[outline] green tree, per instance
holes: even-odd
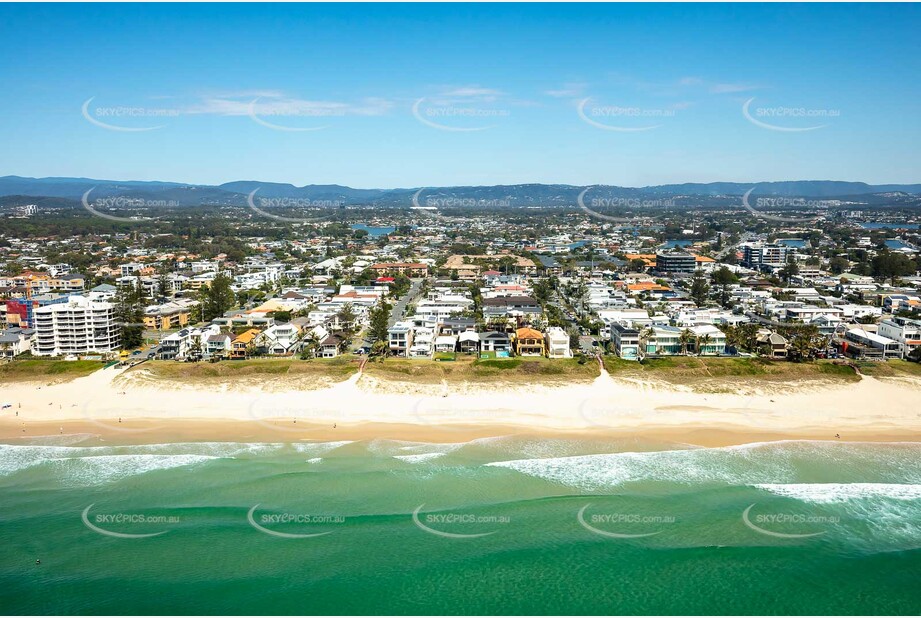
[[[208,322],[222,315],[233,307],[235,299],[234,293],[231,288],[231,278],[223,273],[216,276],[214,280],[207,286],[203,287],[202,309],[203,319]]]
[[[897,278],[915,273],[917,269],[917,265],[909,258],[905,254],[898,252],[892,252],[887,250],[881,252],[872,258],[871,263],[871,270],[872,276],[884,280],[889,279],[893,284]]]
[[[385,301],[381,301],[378,305],[372,308],[369,313],[369,323],[370,321],[369,331],[372,341],[386,341],[388,338],[388,328],[391,310],[390,305]]]
[[[698,307],[706,305],[709,293],[709,286],[701,270],[696,270],[691,281],[690,293],[690,297]]]
[[[836,275],[839,275],[845,272],[849,267],[850,263],[845,257],[841,256],[834,256],[829,261],[829,268],[832,273]]]
[[[728,307],[730,298],[729,291],[730,286],[738,282],[738,277],[730,270],[724,266],[715,271],[712,275],[712,279],[715,285],[718,285],[720,289],[720,302],[724,307]]]
[[[118,287],[114,300],[115,317],[120,325],[121,335],[121,344],[123,349],[130,349],[140,347],[143,342],[143,307],[141,293],[139,287],[129,283]]]
[[[788,253],[787,260],[783,268],[778,272],[779,276],[787,283],[789,284],[792,277],[799,274],[799,267],[794,257],[793,253]]]
[[[345,342],[348,343],[351,339],[355,332],[355,320],[357,319],[357,315],[355,312],[351,303],[346,303],[336,314],[337,319],[342,326],[340,331]]]

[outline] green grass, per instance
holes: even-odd
[[[389,358],[381,362],[369,362],[365,369],[367,374],[383,380],[408,381],[421,383],[460,382],[475,382],[480,383],[497,382],[531,384],[590,381],[599,375],[597,363],[590,361],[580,365],[577,359],[549,359],[541,357],[517,357],[506,359],[480,359],[470,356],[459,356],[455,362],[447,363],[399,358]]]
[[[273,376],[280,376],[330,378],[336,380],[345,380],[358,370],[358,362],[345,356],[333,359],[320,359],[302,360],[295,358],[264,358],[233,361],[227,360],[215,363],[205,362],[190,363],[171,361],[148,361],[129,371],[148,371],[155,379],[172,380],[185,383],[200,381],[235,379],[248,377]]]
[[[39,359],[22,359],[0,364],[0,382],[35,381],[42,381],[52,378],[56,381],[67,381],[90,374],[104,366],[104,362],[87,360],[81,361],[45,360]]]
[[[891,360],[883,362],[870,362],[866,361],[857,363],[861,373],[869,376],[882,378],[893,377],[921,377],[921,363],[916,363],[903,360]]]
[[[855,382],[860,379],[851,367],[825,360],[801,363],[747,357],[722,358],[687,356],[674,356],[645,360],[641,362],[627,361],[614,357],[604,357],[604,365],[612,376],[657,379],[678,384],[689,384],[719,380],[726,381],[727,386],[731,386],[730,378],[740,378],[748,382],[793,382],[807,380],[832,380],[846,382]]]

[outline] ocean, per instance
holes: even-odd
[[[638,440],[573,440],[500,437],[445,444],[390,441],[263,443],[193,443],[113,446],[93,436],[62,436],[0,446],[0,606],[8,614],[919,614],[921,604],[921,444],[792,441],[713,448]]]

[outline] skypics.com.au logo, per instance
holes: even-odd
[[[592,97],[580,99],[576,107],[579,118],[584,122],[596,128],[608,131],[631,133],[650,131],[662,127],[661,123],[650,124],[650,121],[673,117],[677,114],[675,109],[647,108],[632,106],[626,107],[622,106],[600,105],[592,104]]]
[[[422,210],[435,210],[439,208],[450,208],[454,207],[475,208],[503,208],[510,207],[512,202],[509,198],[492,198],[488,199],[474,198],[461,198],[453,196],[426,196],[420,202],[420,197],[427,188],[424,187],[419,189],[414,193],[411,201],[413,209]]]
[[[631,513],[615,512],[593,513],[586,517],[586,513],[592,505],[587,503],[577,513],[576,517],[579,524],[584,528],[595,535],[616,539],[636,539],[658,535],[663,531],[662,526],[676,523],[676,517],[667,514]],[[645,531],[629,532],[625,531],[632,529],[641,529]],[[657,528],[648,532],[650,527]]]
[[[426,505],[421,504],[412,512],[412,521],[419,529],[431,535],[452,539],[474,539],[493,535],[499,531],[495,527],[511,523],[511,516],[489,514],[485,515],[467,512],[454,512],[448,511],[436,513],[421,514],[422,509]],[[484,527],[493,528],[483,531]]]
[[[828,124],[813,124],[817,120],[831,120],[839,118],[841,114],[840,110],[835,109],[776,106],[770,107],[758,107],[752,110],[751,105],[755,100],[755,96],[746,100],[742,107],[742,113],[746,120],[757,127],[768,130],[780,132],[806,132],[818,130],[828,126]],[[794,126],[798,122],[802,123],[807,120],[811,123],[803,126]]]
[[[475,86],[446,89],[437,95],[421,97],[415,100],[411,108],[412,115],[421,124],[441,131],[452,132],[478,132],[490,129],[511,116],[511,111],[499,102],[503,100],[504,94],[497,90]]]
[[[122,539],[139,539],[157,537],[165,534],[170,531],[162,529],[164,526],[180,524],[180,516],[146,513],[135,513],[123,512],[104,514],[100,513],[90,516],[90,512],[95,504],[90,504],[81,513],[81,520],[86,527],[96,533],[105,536]],[[147,532],[140,532],[140,530],[154,530]],[[128,532],[129,529],[138,531]]]
[[[751,195],[758,187],[752,187],[742,197],[742,207],[755,216],[762,219],[787,223],[799,223],[816,222],[824,213],[803,217],[788,217],[766,213],[763,209],[790,209],[801,210],[826,209],[835,204],[835,201],[819,200],[808,200],[804,198],[774,197],[755,198],[755,205],[751,205]]]
[[[645,216],[654,215],[656,210],[664,210],[675,207],[675,200],[664,198],[647,199],[641,198],[631,198],[612,195],[605,197],[602,192],[605,188],[593,186],[583,189],[577,196],[577,204],[580,209],[592,217],[612,223],[622,224],[633,223]],[[616,216],[603,213],[598,209],[618,209],[632,211],[649,210],[648,214],[638,214],[631,216]],[[594,194],[589,200],[585,199],[590,192]]]
[[[174,119],[180,115],[180,110],[172,108],[151,108],[140,106],[102,106],[90,107],[95,97],[91,97],[85,101],[81,107],[82,116],[93,125],[107,130],[119,132],[145,132],[165,128],[169,123],[150,124],[151,120]]]
[[[105,197],[90,201],[90,195],[96,189],[93,187],[85,192],[81,199],[81,203],[86,210],[95,216],[114,221],[136,223],[140,221],[148,221],[154,219],[150,217],[137,215],[127,217],[112,214],[99,209],[116,210],[142,210],[160,208],[173,208],[178,206],[178,202],[171,200],[151,200],[122,197]]]
[[[285,531],[281,529],[293,530],[292,526],[309,526],[320,525],[326,527],[333,525],[341,525],[346,523],[346,518],[341,515],[295,512],[263,513],[256,517],[256,511],[260,505],[256,504],[247,511],[247,521],[251,527],[262,533],[279,538],[292,539],[299,539],[316,538],[332,534],[335,530],[327,530],[304,532]]]
[[[751,513],[757,504],[750,504],[742,514],[742,521],[750,529],[761,535],[784,539],[804,539],[824,535],[827,530],[821,529],[816,531],[816,527],[824,527],[840,524],[840,517],[788,512]]]
[[[247,195],[246,204],[253,211],[262,216],[283,222],[292,223],[311,223],[329,220],[329,215],[319,214],[325,209],[339,209],[346,203],[342,200],[315,200],[307,198],[272,197],[258,197],[259,206],[256,205],[256,195],[260,188],[256,188]],[[299,210],[318,211],[317,216],[303,217],[295,217],[276,214],[267,211],[266,208],[282,208],[288,210]]]

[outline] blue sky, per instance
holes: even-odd
[[[381,188],[471,184],[544,183],[643,185],[682,182],[824,179],[921,183],[921,7],[914,5],[703,5],[671,4],[627,5],[285,5],[0,5],[0,136],[0,174],[219,183],[239,179]]]

